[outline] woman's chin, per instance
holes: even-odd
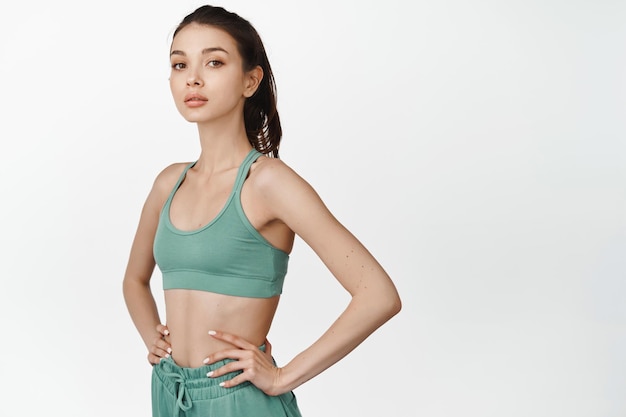
[[[183,114],[183,118],[187,121],[191,123],[201,123],[206,122],[208,121],[206,117],[199,117],[196,115],[189,115]]]

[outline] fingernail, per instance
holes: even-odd
[[[219,383],[220,388],[221,387],[224,387],[225,386],[225,382],[223,382]]]
[[[172,351],[171,347],[168,347],[167,350],[168,353],[172,353]]]
[[[164,334],[167,335],[171,334],[170,333],[169,330],[164,330]]]
[[[165,360],[165,358],[161,358],[160,357],[159,362],[163,362],[161,361]]]
[[[165,355],[165,358],[169,358],[170,356],[169,352],[168,354]]]
[[[208,333],[210,335],[214,335],[217,333],[213,330],[209,330]]]
[[[214,372],[212,371],[208,372],[206,375],[208,376],[206,377],[211,377],[212,376]]]
[[[204,364],[208,364],[209,362],[209,358],[205,358],[203,361]]]

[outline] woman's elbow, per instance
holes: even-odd
[[[402,307],[402,302],[396,290],[388,298],[386,305],[386,309],[389,319],[396,315],[401,311]]]
[[[390,319],[396,315],[401,311],[402,307],[402,302],[397,291],[396,292],[395,287],[393,290],[385,291],[377,297],[377,313],[384,322]]]

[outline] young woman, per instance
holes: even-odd
[[[199,158],[193,163],[175,163],[165,168],[157,177],[144,205],[122,285],[128,310],[148,350],[148,361],[153,364],[152,389],[154,416],[300,416],[292,390],[336,363],[400,310],[401,304],[396,288],[384,270],[363,245],[333,217],[312,187],[277,157],[282,132],[277,110],[273,75],[261,39],[248,21],[219,7],[203,6],[186,16],[175,31],[170,49],[171,68],[170,87],[177,109],[186,120],[197,124],[201,146]],[[329,329],[310,346],[282,367],[276,366],[271,355],[271,346],[266,339],[278,304],[295,233],[314,250],[351,297],[350,303]],[[149,283],[156,264],[162,272],[167,324],[162,325]]]

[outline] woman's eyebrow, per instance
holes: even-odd
[[[206,48],[202,50],[202,55],[217,51],[220,51],[225,53],[228,54],[228,51],[220,47],[209,47],[211,48]],[[171,51],[170,56],[175,55],[186,56],[185,52],[180,50],[175,50]]]
[[[228,54],[228,51],[220,47],[213,47],[209,48],[206,48],[202,50],[202,55],[217,51],[220,51],[225,53]]]

